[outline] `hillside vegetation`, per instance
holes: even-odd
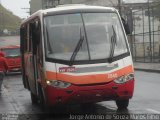
[[[8,10],[1,5],[0,6],[0,31],[5,30],[3,29],[8,29],[10,31],[14,31],[18,29],[19,29],[20,23],[21,23],[21,19],[17,16],[13,15],[13,13]]]

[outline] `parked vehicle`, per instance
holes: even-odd
[[[9,46],[5,46],[0,48],[0,52],[1,50],[4,54],[6,59],[7,59],[8,67],[9,67],[8,72],[19,71],[21,71],[21,63],[20,50],[20,46],[18,45],[11,45]]]
[[[102,7],[98,6],[76,5],[69,6],[62,6],[50,9],[40,10],[32,15],[21,24],[21,45],[22,67],[23,81],[25,88],[30,89],[32,103],[36,103],[39,101],[43,108],[56,105],[70,103],[91,103],[109,100],[114,100],[119,108],[128,108],[129,100],[133,96],[134,84],[134,72],[131,55],[127,39],[120,16],[117,10],[113,8]]]

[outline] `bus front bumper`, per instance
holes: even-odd
[[[55,88],[51,86],[48,85],[45,90],[46,98],[49,105],[53,105],[71,103],[82,103],[97,102],[109,100],[128,99],[132,98],[134,89],[134,79],[122,84],[117,84],[114,82],[113,81],[109,83],[101,85],[86,85],[80,86],[76,85],[72,85],[69,87],[64,89],[60,88]]]

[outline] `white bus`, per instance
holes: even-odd
[[[134,72],[131,55],[125,31],[119,14],[116,9],[112,8],[96,6],[78,5],[66,5],[44,10],[40,10],[32,15],[21,24],[21,44],[22,66],[23,82],[26,89],[30,90],[32,103],[36,103],[39,101],[42,108],[47,108],[51,106],[70,103],[93,103],[102,101],[113,100],[116,102],[118,108],[127,108],[130,98],[132,98],[134,89]]]

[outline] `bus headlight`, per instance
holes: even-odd
[[[134,79],[134,75],[135,74],[131,73],[130,74],[123,76],[114,80],[115,83],[120,84],[124,83],[130,80]]]
[[[47,84],[57,88],[66,88],[70,86],[71,84],[67,82],[56,80],[49,80],[51,81],[47,80],[46,82]]]

